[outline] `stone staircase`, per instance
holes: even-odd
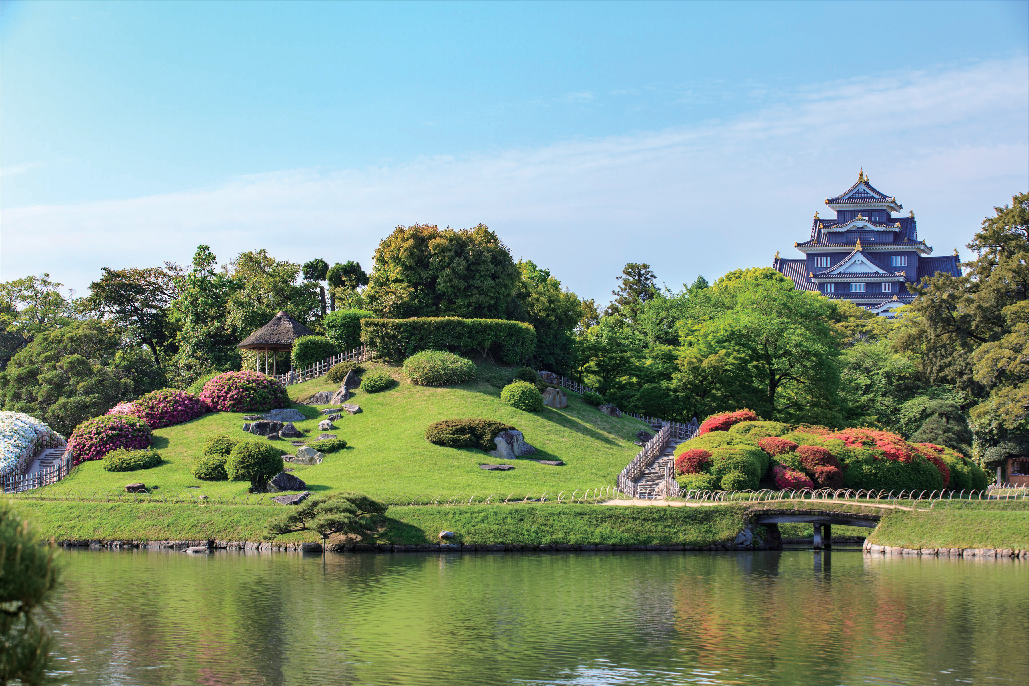
[[[662,486],[666,467],[674,461],[674,450],[677,444],[671,440],[662,453],[643,473],[637,481],[638,487],[637,499],[659,499],[663,498]]]
[[[64,447],[45,450],[35,457],[32,464],[26,472],[26,476],[30,476],[48,469],[52,467],[61,460],[65,452]]]

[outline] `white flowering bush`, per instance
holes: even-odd
[[[44,449],[63,447],[67,444],[65,439],[42,422],[24,413],[2,411],[0,415],[0,476],[5,476],[19,470],[22,465]]]

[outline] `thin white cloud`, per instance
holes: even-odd
[[[516,256],[535,260],[581,295],[605,300],[625,262],[649,261],[660,279],[674,286],[702,274],[711,279],[733,268],[769,264],[776,249],[791,256],[793,241],[806,239],[813,211],[827,212],[821,200],[850,186],[862,166],[876,186],[917,212],[921,235],[943,255],[967,242],[985,214],[1029,187],[1029,71],[1024,57],[941,71],[859,78],[787,94],[779,104],[729,120],[679,128],[476,155],[417,159],[403,164],[356,170],[292,170],[238,178],[215,189],[108,202],[10,209],[3,212],[0,279],[45,271],[81,292],[103,267],[156,265],[168,259],[187,263],[198,243],[210,244],[224,262],[242,250],[264,247],[277,257],[303,261],[319,256],[331,262],[357,259],[368,268],[375,245],[397,225],[424,221],[463,228],[482,221],[494,228]]]
[[[29,162],[16,165],[12,165],[0,168],[0,177],[8,177],[23,174],[34,169],[42,167],[44,163],[38,162]]]

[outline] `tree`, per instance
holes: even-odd
[[[654,297],[657,291],[655,284],[655,276],[647,263],[626,263],[621,275],[616,278],[620,283],[617,290],[611,291],[615,298],[608,306],[604,315],[619,317],[634,324],[645,303]]]
[[[517,265],[522,277],[517,283],[514,296],[508,308],[508,318],[532,324],[536,331],[536,350],[533,361],[540,367],[564,373],[570,372],[574,356],[574,342],[573,333],[582,312],[580,301],[575,294],[561,288],[561,283],[550,274],[549,270],[538,268],[532,261],[519,261]]]
[[[53,546],[40,546],[36,536],[27,524],[13,510],[12,503],[0,503],[0,684],[6,684],[13,680],[32,685],[44,683],[46,670],[49,660],[49,638],[47,630],[40,622],[40,615],[51,599],[59,581],[59,569],[55,563]]]
[[[183,270],[177,265],[167,262],[165,268],[129,268],[117,270],[103,267],[101,279],[90,284],[90,295],[83,301],[83,311],[109,318],[124,329],[136,340],[149,348],[158,367],[162,367],[162,352],[167,350],[174,340],[175,328],[171,319],[170,305],[179,296],[177,280]]]
[[[375,253],[375,264],[365,296],[368,308],[389,319],[422,316],[452,316],[468,318],[502,318],[514,293],[520,274],[507,249],[487,226],[480,224],[473,228],[463,230],[439,229],[434,225],[398,226],[390,236],[381,241]]]
[[[341,291],[346,295],[352,295],[360,288],[368,285],[370,279],[358,262],[348,261],[342,264],[337,263],[328,271],[327,278],[330,287],[331,309],[335,312],[337,291]],[[351,304],[348,299],[348,307],[359,307],[361,304]]]
[[[325,289],[320,282],[325,280],[329,271],[329,267],[326,261],[320,258],[316,258],[303,265],[302,270],[303,276],[306,281],[317,283],[319,288],[321,308],[321,315],[324,317],[326,313],[326,304]]]
[[[387,507],[363,494],[342,492],[327,496],[309,498],[289,513],[269,523],[267,532],[272,536],[311,530],[316,531],[324,539],[333,534],[355,534],[363,536],[373,531],[378,517],[386,512]]]
[[[893,431],[899,431],[898,419],[901,406],[923,389],[916,364],[909,355],[897,352],[888,339],[872,341],[860,341],[844,349],[841,355],[841,378],[842,396],[847,402],[846,415],[848,424],[859,426],[874,426]]]
[[[11,281],[0,283],[0,301],[3,305],[4,318],[0,322],[6,330],[23,334],[28,338],[40,333],[54,329],[75,316],[75,306],[72,300],[61,295],[60,290],[63,284],[49,280],[49,274],[45,273],[40,276],[31,276]]]
[[[286,261],[279,261],[270,256],[264,248],[260,250],[240,253],[229,266],[229,273],[234,285],[229,294],[227,304],[228,324],[236,338],[234,345],[268,322],[280,311],[286,312],[302,323],[310,323],[318,310],[318,298],[311,282],[296,283],[301,272],[300,265]]]

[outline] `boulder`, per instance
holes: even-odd
[[[320,410],[323,415],[329,415],[338,414],[341,410],[337,407],[331,407]]]
[[[497,449],[488,453],[491,456],[501,459],[514,459],[524,456],[534,454],[536,449],[525,442],[522,432],[517,430],[508,430],[500,433],[495,440]]]
[[[316,440],[329,440],[336,439],[338,435],[323,433],[318,436]]]
[[[567,407],[568,403],[567,396],[561,389],[555,388],[546,388],[542,394],[543,400],[543,404],[548,407],[559,409]]]
[[[308,498],[310,494],[307,490],[301,493],[276,496],[271,499],[278,504],[289,505],[296,505],[302,502]]]
[[[268,436],[274,434],[278,434],[283,428],[283,423],[278,421],[258,420],[260,421],[248,422],[243,424],[243,430],[250,433],[261,436]]]
[[[262,415],[256,415],[250,414],[252,415],[244,415],[243,418],[244,421],[256,421],[264,419]]]
[[[271,492],[298,491],[302,491],[306,489],[306,483],[299,478],[291,474],[284,472],[280,472],[269,481],[267,489]]]
[[[319,422],[318,426],[319,430],[324,431],[334,428],[332,420],[326,419]]]
[[[349,389],[344,386],[342,386],[336,393],[332,395],[329,402],[333,405],[339,405],[347,401],[350,397]]]
[[[506,471],[513,470],[515,466],[509,465],[480,464],[479,467],[484,470],[493,471]]]
[[[566,464],[560,460],[533,460],[540,464],[551,466],[563,466]]]
[[[125,486],[125,491],[131,493],[146,493],[147,491],[144,483],[130,483]]]
[[[331,403],[334,395],[332,391],[321,391],[301,401],[303,404],[312,405],[325,405]]]
[[[611,404],[603,404],[597,407],[602,412],[613,417],[621,417],[622,413],[615,405]]]
[[[444,530],[439,533],[438,538],[441,539],[446,539],[448,540],[454,538],[455,534],[453,531]]]
[[[540,371],[538,373],[540,377],[545,383],[552,384],[559,384],[560,380],[557,374],[547,371]]]
[[[307,446],[303,446],[297,449],[297,454],[288,460],[296,464],[313,465],[322,463],[324,455],[311,447]]]
[[[301,421],[306,419],[305,415],[294,408],[285,408],[283,409],[273,409],[264,415],[264,419],[271,421],[284,422],[290,422]]]
[[[269,434],[269,435],[265,437],[269,440],[280,440],[279,434],[275,433],[273,434]]]
[[[207,554],[212,551],[207,546],[191,546],[186,548],[184,552],[188,554]]]
[[[645,446],[648,442],[654,438],[654,435],[650,433],[645,430],[641,430],[637,432],[635,439],[635,444],[638,446]]]
[[[345,376],[341,384],[341,390],[347,390],[357,388],[360,384],[360,380],[353,370],[349,370]]]
[[[279,432],[279,437],[286,439],[299,438],[303,437],[303,433],[294,426],[292,422],[286,422]]]
[[[341,406],[342,410],[346,411],[349,415],[353,415],[363,412],[359,405],[353,404],[345,404]]]
[[[327,419],[332,422],[338,421],[341,417],[341,414],[337,412],[338,413],[332,414],[327,416]]]

